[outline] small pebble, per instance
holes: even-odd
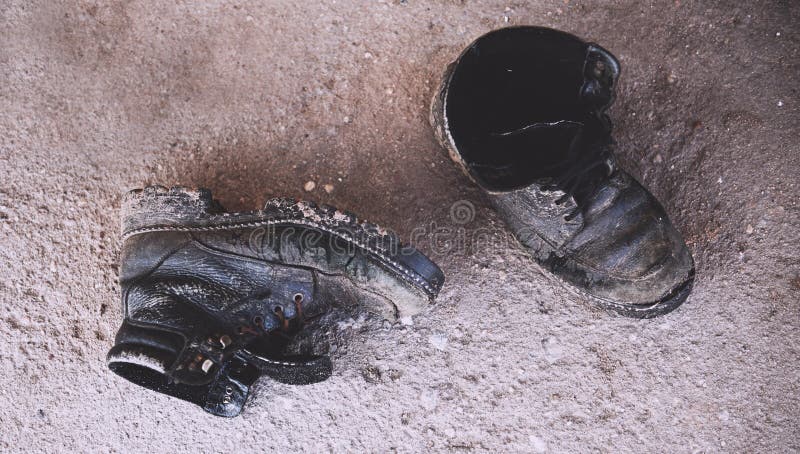
[[[539,437],[535,435],[529,435],[530,446],[534,452],[539,453],[543,453],[547,452],[548,448],[547,444],[544,440]]]
[[[748,235],[753,233],[754,231],[754,229],[752,225],[748,224],[746,228],[746,232]]]
[[[783,102],[782,101],[778,101],[777,105],[778,107],[782,107],[783,106]]]
[[[442,334],[436,334],[429,336],[428,340],[432,346],[438,350],[442,351],[446,350],[446,348],[448,343],[448,339],[446,335]]]
[[[304,186],[305,191],[309,192],[312,191],[316,188],[316,183],[313,181],[308,181]]]
[[[667,77],[667,81],[669,84],[673,84],[677,79],[676,75],[673,73],[669,73]]]
[[[552,364],[557,361],[564,356],[564,348],[556,337],[544,337],[541,342],[544,352],[544,356],[547,361]]]
[[[323,187],[324,191],[329,194],[333,192],[334,188],[334,186],[330,184],[325,184]]]

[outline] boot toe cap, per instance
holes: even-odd
[[[625,188],[611,207],[595,217],[587,219],[587,226],[573,242],[574,250],[565,277],[601,306],[632,316],[647,317],[668,312],[681,304],[689,294],[694,278],[694,264],[691,254],[681,236],[671,223],[663,208],[651,194],[635,181],[631,181],[631,185]]]

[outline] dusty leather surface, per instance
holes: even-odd
[[[288,223],[268,230],[253,228],[232,228],[210,231],[170,231],[164,224],[175,223],[176,230],[192,219],[177,206],[177,216],[166,215],[157,225],[167,230],[133,234],[124,241],[120,274],[124,321],[108,356],[109,366],[122,376],[150,389],[198,404],[213,415],[232,417],[240,413],[256,379],[263,373],[290,383],[312,383],[330,376],[330,361],[325,359],[317,368],[281,367],[281,354],[300,330],[323,330],[320,326],[309,327],[305,323],[337,308],[360,306],[381,317],[396,319],[400,307],[405,311],[424,307],[428,297],[379,261],[355,245],[327,233]],[[256,360],[239,352],[255,344],[270,349],[277,363]],[[135,206],[123,220],[125,224],[146,225],[147,211],[137,213]],[[327,349],[327,345],[314,345],[309,354]],[[159,194],[157,201],[171,200]],[[429,264],[430,269],[441,273],[435,265]]]
[[[491,156],[496,150],[470,150],[467,157],[460,151],[458,138],[469,138],[471,131],[455,131],[449,121],[447,100],[456,95],[450,89],[462,58],[472,52],[479,56],[480,42],[497,37],[499,32],[476,39],[446,71],[439,90],[432,103],[431,121],[437,137],[453,159],[486,193],[492,203],[533,256],[545,269],[591,297],[621,305],[647,306],[661,302],[694,278],[694,262],[681,236],[674,228],[660,203],[642,186],[623,170],[619,170],[609,150],[602,150],[612,175],[586,195],[577,196],[551,184],[558,174],[517,189],[498,188],[499,174],[494,170],[489,181],[485,177],[485,165],[481,160],[482,153]],[[585,43],[586,67],[598,60],[606,61],[602,75],[585,72],[581,98],[595,110],[601,126],[590,129],[578,120],[534,124],[520,131],[525,136],[522,152],[571,156],[595,152],[589,148],[598,146],[594,134],[600,134],[600,143],[610,143],[611,125],[605,112],[614,100],[614,88],[620,69],[615,57],[597,45]],[[542,32],[542,37],[557,36],[562,32],[532,28],[518,28],[509,31],[506,46],[513,49],[513,36]],[[494,140],[493,146],[519,146],[519,143]],[[565,33],[571,47],[575,45],[575,38]],[[511,171],[524,174],[526,170],[515,167]],[[462,89],[457,96],[473,96]],[[538,89],[546,91],[549,87],[543,86]]]
[[[694,266],[693,260],[680,234],[673,226],[660,204],[637,182],[624,172],[620,172],[607,186],[601,189],[583,214],[568,222],[563,220],[564,209],[554,209],[553,200],[558,197],[542,191],[536,186],[500,195],[490,194],[491,201],[523,242],[538,250],[537,242],[525,240],[536,236],[550,245],[552,250],[532,252],[545,267],[576,286],[584,288],[597,297],[626,303],[641,304],[656,302],[690,279]]]

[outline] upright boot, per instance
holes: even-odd
[[[612,152],[611,123],[605,112],[614,100],[614,89],[621,68],[615,57],[603,48],[561,31],[538,27],[514,27],[493,31],[477,39],[449,66],[432,104],[431,121],[439,140],[469,177],[487,193],[489,199],[539,264],[569,288],[601,307],[632,317],[650,317],[672,311],[688,297],[694,277],[694,264],[689,251],[659,202],[644,187],[617,165]]]
[[[123,246],[120,275],[124,320],[107,358],[109,369],[138,385],[197,404],[212,414],[229,417],[239,414],[252,385],[262,374],[286,383],[303,384],[325,380],[332,372],[329,358],[314,351],[297,351],[293,343],[297,335],[313,328],[334,309],[361,305],[387,319],[416,314],[435,298],[445,279],[439,267],[411,246],[403,246],[395,235],[372,224],[359,222],[353,215],[322,206],[283,199],[269,200],[263,210],[240,213],[226,213],[208,191],[177,188],[150,187],[128,193],[123,202]]]

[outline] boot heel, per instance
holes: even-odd
[[[145,188],[130,191],[124,196],[122,204],[122,230],[124,234],[137,230],[148,228],[174,226],[178,227],[188,225],[212,214],[222,211],[222,207],[212,197],[211,191],[207,189],[191,189],[179,186],[168,188],[161,186],[150,186]]]

